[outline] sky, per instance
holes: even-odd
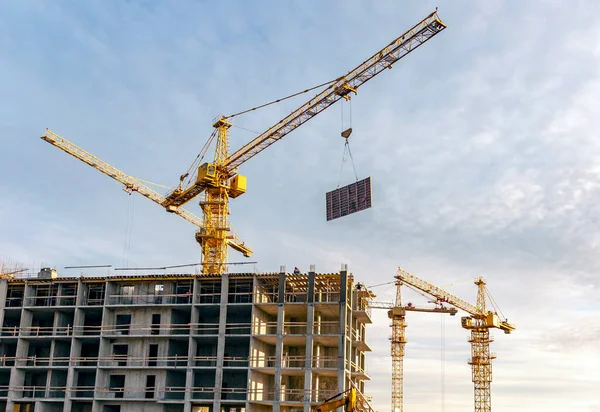
[[[248,192],[231,202],[231,219],[237,232],[254,251],[253,264],[233,267],[234,271],[278,272],[281,265],[332,273],[346,263],[357,280],[369,285],[390,282],[399,266],[474,303],[474,278],[482,275],[505,316],[518,328],[511,336],[495,332],[492,401],[493,411],[600,412],[600,353],[599,250],[600,152],[600,26],[598,22],[600,3],[593,1],[357,1],[177,1],[31,1],[0,2],[0,91],[0,194],[0,257],[32,268],[55,266],[62,276],[78,276],[81,272],[63,267],[78,265],[151,267],[198,262],[199,254],[192,226],[138,195],[128,196],[119,184],[39,139],[47,127],[127,173],[171,188],[186,171],[212,132],[212,120],[218,115],[235,113],[340,77],[436,9],[448,28],[360,89],[350,103],[335,105],[243,165],[240,171],[248,177]],[[473,409],[468,332],[460,328],[459,317],[410,313],[408,321],[405,366],[405,410],[454,412]],[[341,164],[344,147],[340,131],[352,126],[350,142],[358,178],[373,178],[373,208],[332,222],[325,221],[325,193],[355,180],[350,163]],[[367,340],[373,350],[367,361],[372,380],[366,387],[377,411],[389,411],[391,382],[389,326],[385,311],[375,311]],[[235,150],[308,100],[310,93],[234,119],[230,146]],[[379,301],[392,301],[394,287],[373,287]],[[425,298],[407,293],[404,299],[427,306]],[[231,251],[230,262],[245,260]],[[200,215],[197,204],[187,208]],[[115,273],[105,269],[90,274]]]

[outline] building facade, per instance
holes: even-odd
[[[345,268],[334,274],[288,274],[283,267],[281,273],[268,274],[184,275],[159,275],[63,278],[0,279],[0,323],[0,412],[224,412],[309,411],[310,407],[349,388],[351,382],[364,392],[364,382],[369,379],[366,370],[366,325],[371,322],[367,300],[372,297],[365,288],[357,287]]]

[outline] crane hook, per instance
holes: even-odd
[[[352,128],[351,127],[345,130],[341,133],[341,136],[347,140],[350,136],[352,132]]]

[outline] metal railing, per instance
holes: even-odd
[[[118,335],[140,336],[153,335],[157,336],[170,335],[185,335],[190,333],[190,323],[184,324],[125,324],[107,325],[100,327],[100,331],[103,336]]]
[[[337,390],[321,390],[315,389],[311,390],[301,389],[285,389],[287,390],[282,390],[277,394],[281,401],[294,402],[322,402],[327,399],[328,399],[337,394]],[[276,393],[273,388],[262,388],[260,389],[248,389],[247,393],[249,401],[274,401]]]
[[[164,304],[192,304],[192,294],[191,293],[179,294],[155,294],[133,295],[126,294],[126,295],[121,294],[109,295],[107,305],[121,305],[144,304],[155,304],[159,305]]]
[[[315,335],[324,335],[331,334],[336,335],[340,333],[339,321],[322,321],[310,324],[312,328],[312,333]],[[309,325],[307,322],[297,322],[285,321],[283,324],[283,335],[307,335]],[[254,321],[253,328],[253,333],[256,335],[275,335],[277,332],[277,321],[260,321]]]
[[[279,293],[277,287],[269,287],[259,286],[254,293],[254,303],[279,303]],[[339,303],[340,294],[338,290],[315,290],[314,297],[314,302],[319,303]],[[284,295],[284,302],[289,303],[306,303],[308,300],[308,292],[304,291],[287,291]]]
[[[105,300],[103,296],[102,298],[85,298],[82,303],[82,305],[89,306],[101,306],[103,305]]]
[[[278,297],[279,293],[277,287],[273,286],[269,287],[259,286],[254,293],[254,303],[278,303]]]
[[[76,295],[53,295],[49,296],[33,296],[25,297],[25,307],[41,307],[58,306],[75,306],[76,302]]]
[[[125,335],[135,336],[156,335],[160,336],[171,335],[217,335],[219,331],[219,323],[176,323],[174,324],[126,324],[104,325],[92,325],[74,326],[70,325],[60,326],[5,326],[0,328],[0,336],[16,337],[21,336],[32,337],[101,335],[105,336],[116,335],[121,336]],[[283,335],[306,335],[310,325],[314,335],[339,335],[340,331],[339,321],[324,321],[312,323],[284,321],[283,326]],[[251,334],[260,335],[275,335],[277,331],[277,321],[271,321],[265,322],[260,320],[253,323],[229,323],[225,325],[225,333],[229,335],[247,335]],[[346,328],[346,332],[355,340],[364,341],[363,336],[355,329]]]
[[[340,295],[339,290],[330,290],[332,291],[324,290],[315,290],[314,302],[319,303],[339,303],[340,299]]]
[[[276,335],[277,331],[277,321],[265,321],[258,319],[253,324],[253,334],[258,335]]]
[[[119,367],[123,366],[130,367],[186,367],[191,358],[192,366],[217,367],[217,356],[199,355],[194,356],[184,355],[156,356],[135,356],[114,354],[106,357],[87,357],[83,356],[71,357],[40,357],[35,355],[26,357],[6,356],[0,357],[0,367],[11,366],[21,366],[65,367],[69,366],[76,367]],[[287,355],[283,354],[279,363],[277,357],[273,355],[245,356],[224,356],[223,361],[225,367],[236,367],[275,368],[278,364],[283,368],[305,368],[307,361],[314,368],[337,368],[338,362],[338,357],[332,356],[325,356]],[[351,367],[357,367],[353,362]]]
[[[22,307],[23,305],[23,297],[16,297],[12,298],[6,298],[6,304],[5,302],[6,307]]]

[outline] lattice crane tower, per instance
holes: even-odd
[[[516,328],[505,320],[500,319],[497,312],[491,312],[486,309],[486,295],[491,297],[485,286],[485,281],[480,277],[474,281],[478,288],[477,305],[475,306],[424,280],[399,267],[395,278],[399,281],[411,286],[436,298],[438,302],[446,302],[470,314],[470,316],[461,318],[461,326],[471,332],[470,342],[471,346],[471,358],[469,362],[472,368],[472,380],[474,384],[474,412],[491,412],[491,404],[492,360],[494,358],[490,353],[490,346],[491,340],[489,334],[489,328],[498,328],[508,335]]]
[[[392,369],[392,394],[391,398],[392,406],[392,412],[403,412],[403,361],[405,353],[405,345],[406,343],[405,330],[407,326],[406,319],[406,311],[434,313],[448,313],[453,316],[457,313],[457,309],[453,308],[448,308],[439,302],[436,308],[427,308],[417,307],[411,304],[403,305],[402,300],[401,288],[402,284],[401,280],[396,280],[396,294],[394,303],[380,302],[369,302],[370,308],[384,309],[388,309],[388,317],[391,321],[391,347]]]

